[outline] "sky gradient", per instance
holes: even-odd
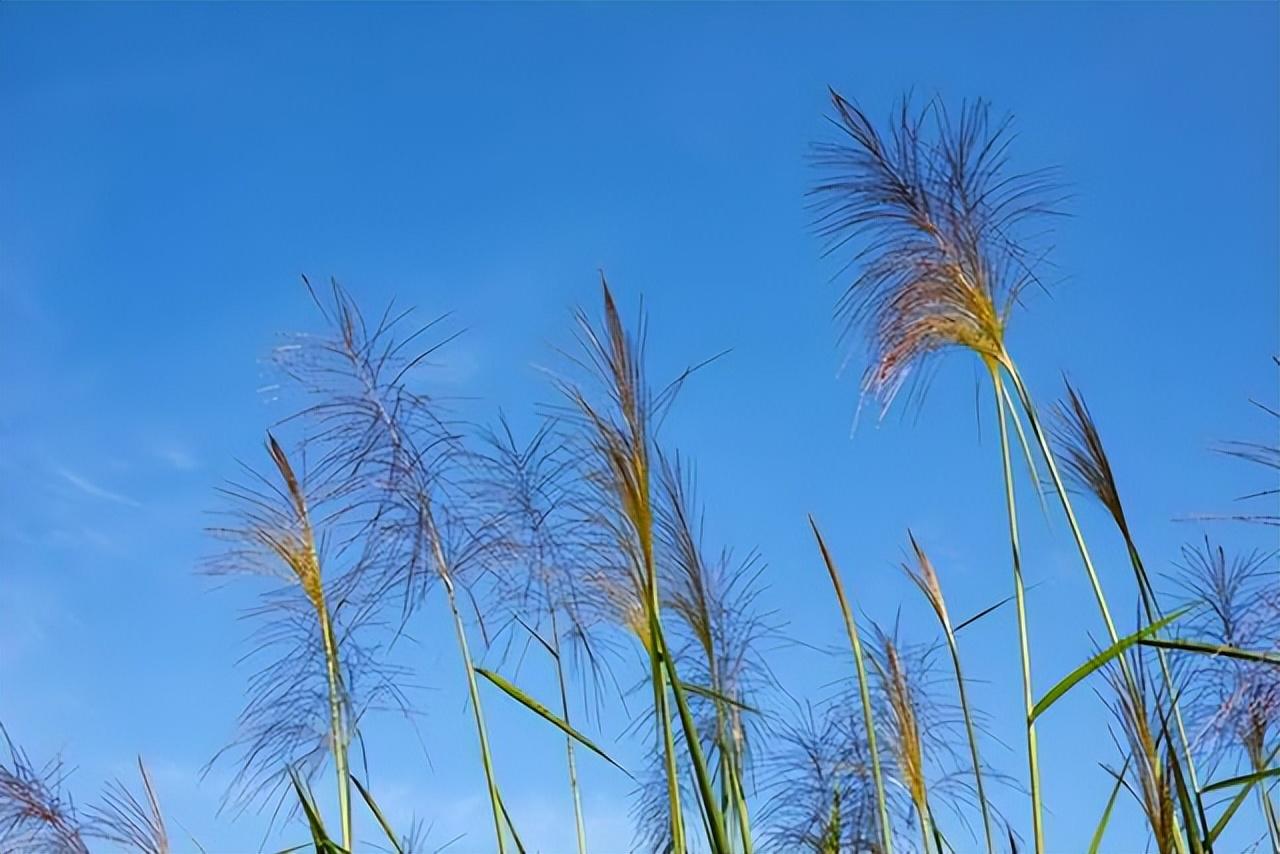
[[[522,426],[552,393],[542,371],[570,341],[572,307],[595,309],[602,268],[631,316],[644,296],[655,377],[732,347],[688,385],[663,435],[696,461],[711,543],[761,550],[770,599],[797,642],[775,653],[787,690],[818,699],[848,662],[812,649],[840,642],[840,623],[804,519],[817,515],[866,614],[888,624],[901,602],[908,637],[932,639],[926,608],[896,569],[910,527],[934,556],[955,613],[971,613],[1009,592],[997,452],[971,358],[946,358],[923,407],[854,425],[859,365],[844,369],[831,312],[842,283],[810,226],[808,145],[828,137],[826,86],[833,86],[880,117],[903,90],[953,101],[981,96],[1017,116],[1017,162],[1061,167],[1073,194],[1057,230],[1053,293],[1032,296],[1009,336],[1037,399],[1057,398],[1064,370],[1083,389],[1103,430],[1150,566],[1170,571],[1182,544],[1210,533],[1232,548],[1275,547],[1266,530],[1177,520],[1229,509],[1262,475],[1209,450],[1220,439],[1274,437],[1275,425],[1247,402],[1277,396],[1279,75],[1277,4],[793,5],[45,5],[0,3],[0,672],[0,721],[37,758],[64,751],[82,803],[141,754],[153,768],[165,808],[211,851],[257,850],[266,821],[214,815],[228,767],[200,770],[232,733],[248,671],[239,667],[249,586],[218,589],[194,569],[214,548],[202,531],[237,458],[262,463],[262,432],[279,417],[264,358],[281,333],[318,326],[298,276],[337,277],[370,308],[395,297],[465,333],[440,354],[432,381],[478,421],[504,411]],[[444,603],[428,602],[412,653],[427,710],[414,728],[390,715],[368,726],[375,787],[395,820],[416,812],[453,851],[487,850],[487,809]],[[1062,703],[1040,729],[1051,850],[1081,851],[1106,798],[1108,778],[1097,763],[1115,760],[1100,702],[1085,689]],[[1101,628],[1064,524],[1030,512],[1026,524],[1032,643],[1043,682],[1084,659]],[[573,847],[559,738],[495,694],[487,703],[509,804],[525,838],[552,853]],[[976,697],[1010,747],[987,740],[987,758],[1011,775],[1022,775],[1015,624],[1005,613],[963,638]],[[622,850],[630,840],[627,781],[583,757],[589,837],[596,851]],[[1084,510],[1108,590],[1129,590],[1125,557],[1095,509]],[[614,713],[595,730],[632,766],[645,754]],[[1139,851],[1144,841],[1131,802],[1115,820],[1108,850]],[[1005,786],[995,799],[1026,834],[1026,799]],[[302,841],[295,825],[265,840],[275,846]],[[529,688],[549,697],[544,675],[532,670]]]

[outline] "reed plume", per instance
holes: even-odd
[[[171,850],[168,832],[156,791],[145,765],[139,756],[137,764],[142,790],[141,799],[119,779],[109,784],[103,796],[102,804],[92,810],[89,833],[94,836],[143,854],[168,854]]]
[[[0,850],[37,854],[88,854],[83,823],[72,798],[64,789],[68,770],[59,756],[40,766],[33,763],[27,753],[12,740],[7,730],[0,726],[7,757],[0,762]]]
[[[399,601],[403,623],[437,583],[443,588],[462,660],[490,802],[498,851],[503,854],[513,828],[501,801],[460,600],[466,594],[474,604],[474,588],[494,558],[495,510],[477,486],[476,456],[464,442],[464,427],[451,417],[444,401],[416,388],[417,373],[454,335],[428,345],[420,341],[441,319],[405,328],[414,313],[388,305],[375,321],[369,322],[349,294],[335,282],[324,299],[304,280],[329,331],[324,335],[299,337],[276,351],[276,360],[304,401],[290,421],[304,425],[322,470],[350,486],[353,511],[347,542],[359,542],[369,561],[362,579],[375,608],[392,599]]]
[[[856,688],[850,686],[816,708],[809,703],[797,708],[797,715],[780,723],[770,740],[770,748],[764,760],[764,789],[768,794],[762,809],[762,848],[778,852],[810,851],[816,854],[880,854],[884,851],[879,823],[878,798],[858,703]],[[899,805],[894,805],[893,815],[900,813]]]
[[[1121,734],[1122,751],[1129,759],[1120,771],[1110,770],[1141,806],[1157,851],[1161,854],[1172,854],[1189,850],[1176,815],[1177,796],[1173,763],[1177,761],[1169,734],[1168,716],[1162,713],[1168,698],[1161,699],[1152,692],[1139,654],[1134,653],[1128,671],[1136,676],[1132,685],[1117,666],[1108,666],[1106,675],[1113,697],[1111,707]],[[1197,823],[1193,820],[1189,826],[1194,834]]]
[[[296,473],[281,444],[269,433],[266,447],[275,469],[275,478],[246,469],[247,477],[220,490],[231,504],[232,523],[210,529],[228,547],[207,567],[215,574],[254,574],[277,582],[250,615],[259,622],[254,655],[270,657],[267,664],[250,677],[250,699],[241,715],[239,735],[227,750],[237,750],[242,758],[227,797],[239,808],[262,796],[280,795],[286,790],[290,768],[309,779],[330,754],[334,759],[343,843],[348,850],[352,842],[348,749],[355,725],[350,691],[353,678],[346,652],[359,644],[353,639],[368,618],[358,591],[365,566],[358,558],[328,578],[323,570],[324,532],[348,509],[349,485],[342,480],[322,480]],[[388,690],[388,684],[375,684],[375,695]],[[341,550],[335,550],[334,562],[341,560]]]
[[[1232,556],[1205,537],[1201,546],[1184,547],[1176,581],[1196,609],[1185,619],[1192,635],[1225,648],[1280,651],[1280,598],[1276,594],[1275,553],[1252,552]],[[1280,665],[1219,655],[1190,657],[1187,679],[1192,686],[1187,699],[1211,744],[1219,764],[1243,764],[1250,774],[1265,771],[1280,744]],[[1280,847],[1280,813],[1265,786],[1258,787],[1258,800],[1273,846]]]
[[[915,567],[903,563],[903,570],[922,592],[938,619],[943,631],[954,669],[958,698],[971,758],[976,800],[980,808],[986,845],[989,854],[994,854],[995,846],[992,821],[984,784],[974,715],[970,707],[955,630],[948,612],[939,579],[932,563],[913,535],[908,531]]]
[[[700,814],[712,852],[731,851],[728,831],[714,788],[695,719],[662,625],[663,596],[657,551],[655,482],[658,457],[654,432],[689,371],[658,392],[648,386],[644,370],[644,321],[634,336],[626,330],[607,282],[602,279],[604,319],[598,330],[583,312],[578,312],[580,355],[567,358],[592,380],[587,386],[565,378],[557,382],[566,402],[567,416],[575,420],[584,465],[581,477],[593,493],[586,514],[611,547],[598,583],[638,635],[648,660],[655,723],[666,783],[668,842],[676,852],[687,849],[672,704],[678,716],[695,783]]]
[[[1107,511],[1124,541],[1139,592],[1139,600],[1148,624],[1165,617],[1151,579],[1146,569],[1124,509],[1113,468],[1105,449],[1096,423],[1082,395],[1068,381],[1064,399],[1055,405],[1052,432],[1056,451],[1062,462],[1067,481],[1086,495],[1092,495]],[[1173,673],[1165,651],[1157,648],[1156,654],[1163,682],[1163,697],[1171,706],[1172,723],[1177,735],[1179,750],[1169,752],[1167,762],[1186,767],[1186,797],[1195,803],[1197,817],[1188,817],[1188,829],[1192,836],[1191,849],[1199,849],[1193,836],[1207,834],[1208,830],[1201,818],[1204,812],[1192,742],[1188,734]],[[1119,703],[1119,720],[1131,722],[1125,732],[1135,732],[1137,722],[1146,720],[1147,693],[1140,672],[1125,689],[1128,696]],[[1150,778],[1151,784],[1143,789],[1158,790],[1160,763],[1149,753],[1135,754],[1136,761],[1131,763],[1133,773]],[[1182,781],[1181,767],[1169,776]],[[1130,737],[1132,743],[1146,745],[1145,739]],[[1159,815],[1152,805],[1148,817]]]
[[[771,615],[759,606],[763,565],[754,551],[739,561],[728,548],[709,558],[704,552],[701,513],[692,476],[679,456],[660,456],[660,501],[658,519],[659,562],[665,607],[675,616],[672,656],[688,684],[711,690],[697,692],[690,699],[720,785],[720,808],[727,821],[736,827],[733,849],[749,853],[754,849],[747,794],[752,778],[752,747],[768,723],[763,702],[775,683],[763,654],[763,645],[777,634]]]
[[[569,668],[572,663],[583,676],[583,691],[594,690],[595,704],[588,703],[588,711],[600,703],[600,688],[609,666],[598,636],[602,621],[597,609],[592,607],[589,588],[591,568],[601,550],[595,541],[597,530],[581,516],[583,499],[576,475],[576,459],[569,444],[552,419],[542,424],[526,443],[518,440],[504,417],[496,430],[485,433],[484,471],[495,505],[509,509],[502,517],[498,539],[502,562],[495,573],[500,599],[520,625],[511,632],[543,646],[552,659],[558,687],[561,721],[572,726],[569,697]],[[586,830],[579,788],[574,738],[566,734],[566,760],[579,854],[587,851]]]

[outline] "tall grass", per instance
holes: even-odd
[[[900,104],[884,128],[832,91],[836,140],[817,147],[816,221],[830,252],[846,253],[852,278],[837,307],[847,335],[865,334],[868,354],[862,393],[886,408],[902,397],[920,399],[932,361],[947,351],[977,357],[995,409],[1012,588],[1007,600],[954,623],[934,564],[912,534],[905,570],[931,607],[941,639],[916,645],[870,619],[850,594],[876,582],[875,559],[859,555],[857,575],[843,576],[814,518],[808,522],[831,587],[830,614],[842,617],[852,662],[825,697],[780,712],[770,645],[781,635],[764,590],[761,557],[708,550],[690,463],[659,438],[660,426],[693,368],[661,387],[649,384],[644,318],[629,324],[602,276],[600,313],[578,311],[576,344],[552,382],[559,402],[524,443],[505,420],[488,432],[458,418],[430,386],[430,358],[452,338],[394,306],[367,317],[343,288],[310,289],[325,331],[291,338],[273,353],[288,411],[267,433],[268,468],[250,468],[222,490],[228,516],[212,530],[225,546],[209,569],[258,577],[248,697],[230,745],[213,760],[235,763],[224,805],[234,816],[265,807],[292,832],[304,826],[317,852],[340,854],[369,844],[356,828],[354,787],[380,846],[404,854],[420,843],[421,824],[400,835],[366,763],[358,779],[350,756],[365,716],[381,707],[413,712],[395,650],[436,594],[447,608],[488,804],[492,851],[527,850],[498,780],[502,752],[491,738],[480,685],[524,706],[528,723],[564,739],[565,820],[583,854],[592,842],[579,758],[630,775],[587,731],[626,693],[627,667],[647,700],[629,729],[648,738],[653,767],[636,792],[637,848],[673,854],[785,851],[948,854],[980,845],[990,854],[1022,847],[989,788],[1005,779],[984,760],[979,743],[986,719],[969,694],[959,631],[1013,601],[1026,758],[1025,805],[1033,851],[1060,849],[1045,833],[1042,775],[1071,773],[1040,766],[1038,721],[1066,694],[1090,681],[1113,713],[1117,751],[1090,850],[1100,850],[1122,793],[1129,792],[1160,854],[1223,854],[1223,830],[1257,817],[1258,840],[1280,852],[1280,812],[1272,793],[1280,777],[1280,604],[1271,552],[1231,557],[1211,543],[1185,552],[1176,592],[1191,605],[1166,613],[1093,415],[1074,386],[1043,421],[1006,341],[1016,310],[1040,280],[1046,250],[1030,225],[1056,209],[1053,173],[1015,170],[1010,121],[993,119],[987,105]],[[140,788],[116,782],[86,811],[75,808],[60,760],[38,767],[4,733],[9,756],[0,763],[0,851],[88,852],[91,841],[156,854],[175,848],[151,775],[139,761]],[[1100,650],[1037,696],[1019,498],[1030,485],[1043,502],[1041,471],[1062,512],[1107,635]],[[1100,501],[1124,544],[1139,610],[1136,631],[1121,637],[1071,496],[1083,492]],[[555,702],[542,703],[501,671],[525,648],[546,652],[554,679]],[[331,770],[336,834],[311,788]],[[1275,468],[1271,444],[1228,445],[1228,452]],[[1270,524],[1273,514],[1243,514]]]

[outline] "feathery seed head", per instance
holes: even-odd
[[[957,347],[973,351],[991,366],[1006,359],[1004,342],[1009,316],[1023,288],[1038,281],[1035,269],[1040,262],[1022,241],[1021,223],[1052,210],[1045,198],[1052,190],[1051,172],[1010,173],[1008,151],[1012,136],[1010,119],[992,123],[985,101],[963,106],[955,117],[935,101],[916,112],[904,98],[884,135],[858,107],[832,91],[831,98],[841,139],[816,146],[815,162],[827,175],[813,190],[817,232],[827,240],[828,254],[857,241],[851,262],[856,274],[837,305],[846,335],[861,328],[869,335],[869,357],[862,388],[888,405],[912,372],[940,350]]]

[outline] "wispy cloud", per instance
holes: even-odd
[[[199,463],[194,454],[184,447],[176,443],[170,443],[159,446],[155,452],[158,457],[174,469],[180,471],[190,471],[199,467]]]
[[[60,467],[56,470],[67,482],[86,495],[130,507],[142,507],[139,502],[125,495],[107,489],[68,469]]]

